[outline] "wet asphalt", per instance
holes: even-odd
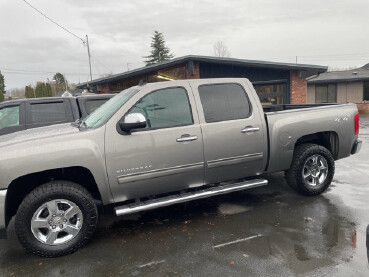
[[[54,259],[44,259],[26,253],[16,239],[13,219],[8,230],[9,240],[0,240],[0,276],[294,276],[298,275],[311,276],[369,276],[368,255],[366,236],[369,219],[369,115],[361,118],[360,138],[363,142],[363,146],[359,154],[336,162],[336,173],[330,189],[321,196],[311,197],[300,196],[287,186],[282,173],[265,175],[269,182],[268,186],[227,195],[200,200],[130,216],[117,218],[108,212],[101,214],[97,231],[90,243],[78,252],[68,256]]]

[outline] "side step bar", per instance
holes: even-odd
[[[264,179],[255,179],[231,184],[227,183],[223,183],[216,187],[213,187],[193,192],[184,193],[179,195],[169,196],[160,198],[127,205],[123,206],[119,206],[115,208],[116,215],[119,216],[159,208],[176,204],[209,197],[233,192],[242,190],[252,188],[263,186],[268,184],[268,181]]]

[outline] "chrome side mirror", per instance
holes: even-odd
[[[122,131],[129,132],[134,129],[136,129],[145,128],[147,124],[146,121],[146,119],[144,115],[140,113],[133,113],[127,115],[118,122],[119,124],[119,126]]]

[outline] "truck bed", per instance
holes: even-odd
[[[314,104],[292,105],[276,105],[263,107],[266,124],[269,145],[268,152],[268,159],[267,172],[281,171],[290,168],[294,151],[295,145],[300,143],[306,136],[310,136],[310,140],[320,140],[327,137],[332,147],[333,155],[335,159],[340,159],[349,156],[354,142],[357,138],[354,134],[354,117],[357,112],[357,105],[350,103],[347,104]]]
[[[339,104],[326,103],[322,104],[283,104],[271,105],[267,105],[263,106],[263,109],[265,113],[268,112],[275,112],[289,110],[301,109],[319,107],[326,106],[330,106],[341,105]]]

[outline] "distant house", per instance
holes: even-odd
[[[311,77],[307,79],[307,103],[345,103],[349,102],[356,103],[360,111],[369,112],[369,64],[365,64],[363,67],[352,70],[325,72]]]
[[[88,87],[98,93],[117,93],[125,89],[139,84],[140,80],[150,83],[155,82],[173,80],[215,78],[248,78],[253,84],[260,98],[262,104],[301,104],[306,103],[306,95],[307,85],[306,78],[327,71],[327,66],[274,62],[268,61],[248,60],[232,58],[226,58],[190,55],[176,58],[169,61],[164,62],[140,68],[125,72],[79,84],[76,88],[85,89]]]

